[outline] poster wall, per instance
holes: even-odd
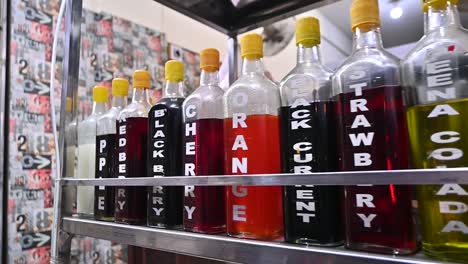
[[[53,212],[52,181],[54,166],[53,156],[55,152],[53,141],[49,94],[53,33],[59,8],[59,0],[11,0],[11,22],[10,81],[9,154],[7,231],[8,263],[22,264],[29,263],[45,264],[50,262],[50,244]],[[161,95],[164,77],[164,62],[170,57],[169,45],[162,33],[105,13],[97,13],[85,10],[83,13],[80,62],[78,119],[81,120],[91,112],[92,103],[91,99],[92,87],[98,84],[110,87],[113,77],[129,78],[134,70],[144,68],[151,72],[153,80],[151,93],[155,102]],[[87,238],[73,240],[72,263],[126,263],[126,247],[106,241]],[[186,71],[190,92],[199,84],[198,54],[177,47],[181,52],[182,60],[187,64]],[[60,62],[63,55],[63,41],[59,41],[55,71],[54,90],[57,98],[56,105],[59,105],[62,71]]]

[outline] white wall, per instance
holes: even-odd
[[[222,56],[227,53],[226,46],[227,36],[183,15],[182,15],[151,0],[84,0],[84,7],[97,12],[105,11],[112,14],[160,31],[166,34],[168,41],[197,52],[205,48],[211,47],[220,50]],[[299,17],[308,16],[315,16],[320,19],[323,37],[322,42],[322,57],[325,64],[336,66],[347,56],[341,51],[350,52],[351,46],[351,40],[324,16],[317,9],[300,15]],[[296,62],[296,51],[295,42],[293,39],[287,47],[277,55],[273,57],[265,58],[265,63],[267,68],[272,74],[275,80],[279,81],[293,68]],[[329,43],[326,38],[336,44],[339,48],[339,50]]]

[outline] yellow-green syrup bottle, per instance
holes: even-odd
[[[468,167],[468,31],[462,28],[457,9],[458,0],[424,0],[425,24],[425,35],[402,63],[403,69],[403,79],[407,95],[407,117],[411,145],[412,163],[414,167],[420,169]],[[427,255],[438,259],[468,263],[468,185],[454,184],[418,186],[417,190],[422,237],[423,250]]]

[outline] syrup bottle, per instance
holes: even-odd
[[[467,121],[468,107],[468,31],[462,28],[457,7],[458,0],[436,0],[434,1],[424,1],[425,23],[425,35],[403,61],[403,73],[408,105],[407,114],[409,132],[411,145],[412,165],[418,169],[468,167],[468,125]],[[423,249],[427,255],[443,260],[450,261],[468,263],[468,255],[466,251],[468,247],[468,185],[453,184],[422,186],[416,187],[418,197]]]
[[[185,98],[183,81],[184,73],[184,66],[182,62],[176,60],[172,60],[165,63],[165,77],[166,81],[161,100],[150,109],[149,116],[148,159],[148,175],[153,177],[168,176],[181,176],[183,172],[182,151],[182,104]],[[148,188],[147,225],[162,228],[180,228],[182,224],[183,186],[154,186]]]
[[[98,119],[97,126],[96,149],[96,174],[95,172],[96,178],[114,178],[114,162],[116,151],[116,122],[120,113],[127,105],[128,89],[129,85],[127,79],[117,78],[112,81],[112,107],[103,115]],[[94,214],[96,220],[114,221],[115,188],[110,186],[95,186],[95,191]]]
[[[283,80],[280,85],[282,104],[280,111],[281,115],[281,133],[282,173],[305,173],[337,171],[336,157],[336,140],[333,107],[331,99],[331,80],[332,72],[321,64],[319,45],[321,40],[319,21],[311,16],[297,21],[296,29],[297,59],[297,65]],[[343,243],[341,216],[342,188],[335,186],[286,186],[284,190],[284,208],[285,238],[286,242],[309,245],[336,246]]]
[[[243,60],[242,75],[230,88],[224,95],[225,174],[232,174],[241,176],[245,174],[264,174],[281,172],[279,124],[278,110],[281,106],[279,89],[275,84],[265,77],[262,59],[263,55],[263,45],[262,37],[257,34],[249,34],[241,37],[241,53]],[[237,237],[271,241],[283,239],[283,210],[282,187],[270,186],[258,186],[254,187],[238,186],[227,187],[226,205],[227,215],[227,231],[228,235]]]
[[[148,71],[142,70],[136,70],[133,75],[133,93],[132,102],[120,112],[117,122],[117,153],[114,162],[114,175],[119,178],[146,177],[146,172],[147,137],[148,131],[148,112],[151,106],[149,100],[148,90],[150,86],[150,75]],[[146,206],[147,196],[145,187],[116,187],[115,194],[115,222],[133,224],[144,224],[146,221]]]
[[[93,89],[93,106],[91,115],[81,122],[78,126],[78,148],[77,171],[77,178],[95,178],[96,139],[97,121],[102,114],[104,114],[107,109],[108,97],[108,88],[103,86],[95,86]],[[91,186],[79,186],[77,189],[77,212],[80,217],[89,218],[93,218],[94,210],[94,188]]]
[[[77,171],[77,118],[73,113],[73,99],[70,97],[66,97],[66,106],[65,125],[66,123],[65,132],[65,151],[64,155],[65,165],[65,177],[69,177],[73,178],[76,177]],[[76,186],[66,186],[64,188],[62,202],[65,206],[62,206],[64,214],[69,216],[76,213],[76,206],[77,190]]]
[[[342,171],[386,170],[408,169],[408,136],[403,101],[403,94],[400,81],[399,61],[383,49],[380,32],[379,6],[377,0],[353,0],[351,11],[354,49],[351,55],[337,71],[333,78],[333,88],[338,137],[339,167]],[[392,254],[408,254],[414,252],[417,248],[411,201],[413,189],[409,186],[382,186],[362,185],[345,187],[345,208],[346,248]]]
[[[201,77],[200,86],[186,100],[183,105],[184,113],[184,173],[188,176],[196,176],[221,175],[224,173],[223,100],[224,90],[219,87],[219,79],[218,75],[219,65],[219,52],[215,49],[206,49],[201,51],[200,56]],[[210,187],[198,186],[186,186],[184,198],[184,230],[203,233],[220,233],[226,231],[225,210],[225,188],[221,186]]]

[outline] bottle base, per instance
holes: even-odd
[[[115,219],[115,223],[121,224],[134,225],[146,225],[145,221],[133,219]]]
[[[451,243],[435,244],[437,245],[423,243],[423,250],[424,254],[431,258],[443,261],[454,262],[468,263],[468,243]]]
[[[227,234],[228,236],[237,238],[254,240],[267,241],[280,242],[284,241],[284,237],[282,231],[277,231],[279,232],[274,232],[267,235],[259,235],[254,233],[248,232],[228,232]]]
[[[77,215],[79,218],[90,219],[94,219],[94,214],[92,213],[79,213],[78,211]]]
[[[179,230],[183,230],[183,226],[181,225],[171,225],[160,223],[147,223],[147,226],[153,228],[162,229]]]
[[[331,242],[327,243],[319,242],[319,241],[307,238],[296,238],[294,239],[286,239],[286,242],[289,243],[307,246],[327,247],[336,247],[340,246],[344,244],[344,241]]]
[[[94,219],[99,221],[114,222],[115,220],[115,218],[113,217],[106,217],[104,216],[98,217],[95,215]]]
[[[393,255],[410,255],[414,253],[419,249],[415,248],[395,248],[382,245],[373,244],[365,243],[353,243],[352,245],[348,244],[345,245],[345,247],[352,250],[369,252],[382,254]]]
[[[208,227],[210,228],[204,227],[191,227],[189,228],[185,227],[184,230],[185,231],[197,233],[206,234],[216,234],[225,233],[226,231],[226,226],[219,226],[217,227]]]

